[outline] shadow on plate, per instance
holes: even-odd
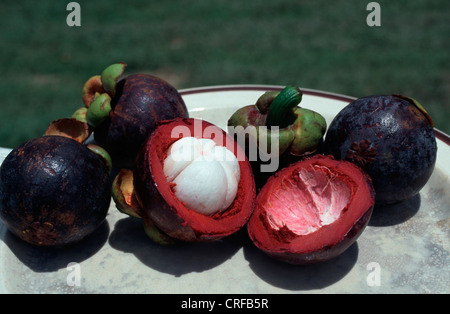
[[[289,264],[273,259],[254,246],[249,244],[244,247],[244,253],[245,259],[249,261],[249,265],[253,272],[263,280],[272,285],[283,289],[295,291],[321,289],[325,288],[337,282],[346,276],[356,264],[358,253],[359,252],[357,242],[356,242],[343,253],[337,257],[326,262],[309,265],[295,265]]]
[[[158,271],[174,275],[178,277],[191,272],[201,272],[215,267],[225,262],[233,256],[242,246],[239,239],[239,233],[218,241],[207,243],[182,243],[166,246],[152,242],[145,234],[142,221],[143,220],[131,217],[127,217],[117,221],[109,238],[109,244],[115,249],[128,253],[132,253],[145,265]]]
[[[403,223],[411,218],[419,211],[421,203],[421,197],[419,193],[407,200],[396,204],[380,206],[381,205],[375,205],[372,215],[368,225],[371,226],[380,227],[391,226]]]
[[[96,254],[104,245],[107,241],[109,233],[109,225],[106,219],[96,231],[79,242],[67,247],[57,249],[53,248],[39,247],[31,245],[23,241],[10,232],[6,231],[2,240],[16,257],[25,265],[35,272],[51,272],[66,268],[69,263],[73,262],[80,263]]]

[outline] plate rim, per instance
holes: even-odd
[[[182,89],[179,91],[182,96],[186,95],[206,93],[214,92],[229,91],[231,92],[236,91],[280,91],[286,86],[278,85],[250,84],[238,84],[236,85],[214,85],[201,87],[197,87]],[[314,89],[300,87],[302,93],[307,95],[323,97],[341,101],[348,102],[358,99],[351,96]]]
[[[230,84],[232,85],[215,85],[180,89],[179,93],[183,96],[206,93],[217,92],[224,92],[247,91],[269,91],[271,90],[280,91],[286,86],[280,85],[250,84],[235,84],[237,85]],[[303,94],[313,96],[321,97],[345,102],[349,102],[353,101],[357,99],[357,97],[315,89],[307,88],[300,87]],[[441,141],[448,146],[450,146],[450,136],[444,132],[436,128],[433,128],[436,139],[437,138]]]

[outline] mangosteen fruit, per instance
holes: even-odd
[[[0,219],[13,234],[33,245],[51,247],[63,247],[79,241],[89,235],[98,228],[105,218],[111,201],[111,182],[109,170],[103,159],[98,156],[95,152],[75,140],[62,136],[48,135],[29,140],[11,151],[2,164],[0,170]],[[92,148],[102,150],[96,146]]]
[[[126,66],[125,62],[108,66],[100,75],[92,76],[85,84],[82,91],[83,101],[87,110],[84,114],[87,122],[94,130],[94,138],[96,142],[110,153],[115,167],[132,169],[137,155],[142,145],[155,128],[159,121],[173,119],[179,117],[188,117],[188,111],[180,94],[172,85],[160,78],[147,74],[133,74],[120,79]]]
[[[370,177],[354,164],[346,161],[338,161],[330,156],[314,155],[284,168],[271,177],[259,192],[255,202],[255,208],[247,226],[249,235],[255,245],[270,256],[281,261],[294,264],[310,264],[329,260],[341,254],[360,236],[367,224],[373,211],[375,195]]]
[[[203,242],[217,240],[238,231],[246,224],[253,210],[253,202],[256,195],[254,179],[250,164],[243,151],[230,135],[218,127],[204,120],[189,118],[179,118],[162,122],[155,130],[144,145],[138,156],[133,174],[133,185],[129,185],[129,172],[123,171],[115,181],[113,196],[119,208],[126,213],[143,218],[147,234],[157,242],[166,243],[168,239],[172,239],[190,242]]]
[[[397,203],[409,199],[418,193],[426,183],[434,170],[437,154],[437,147],[432,120],[423,107],[414,99],[398,95],[375,95],[360,98],[352,102],[340,111],[331,123],[327,132],[324,145],[326,152],[333,155],[337,159],[345,159],[356,164],[369,174],[372,180],[376,193],[377,204],[388,204]]]
[[[233,113],[228,122],[228,131],[244,149],[252,165],[258,188],[262,186],[270,176],[280,169],[307,156],[317,153],[323,141],[323,137],[326,131],[326,119],[317,112],[299,106],[303,95],[299,87],[287,86],[280,91],[268,91],[259,97],[255,104],[242,107]]]

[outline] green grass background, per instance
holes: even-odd
[[[369,27],[366,23],[368,1],[354,0],[317,1],[293,0],[264,1],[260,0],[168,0],[161,1],[137,0],[122,1],[114,0],[77,1],[81,6],[81,27],[69,27],[66,23],[68,1],[56,0],[1,0],[0,9],[0,147],[14,147],[28,139],[41,135],[51,120],[68,116],[81,105],[81,88],[88,77],[100,73],[107,65],[119,61],[128,62],[127,73],[143,72],[158,75],[179,88],[224,84],[255,84],[296,85],[359,97],[374,94],[398,93],[414,97],[424,105],[434,120],[437,128],[450,134],[450,71],[449,66],[450,2],[446,0],[381,0],[381,27]]]

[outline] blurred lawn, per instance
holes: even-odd
[[[119,61],[128,62],[127,73],[144,72],[158,75],[179,88],[224,84],[290,84],[360,97],[365,95],[398,93],[414,97],[425,106],[434,120],[437,128],[450,134],[450,44],[450,2],[446,0],[415,0],[377,1],[381,6],[381,27],[369,27],[366,23],[368,1],[355,0],[317,1],[295,0],[260,1],[224,0],[167,0],[163,1],[131,0],[126,2],[115,0],[77,1],[81,6],[81,27],[68,27],[66,6],[70,1],[40,0],[2,0],[0,7],[0,107],[0,147],[14,147],[28,139],[41,135],[51,120],[71,115],[74,110],[81,106],[81,89],[86,79],[98,73],[109,64]]]

